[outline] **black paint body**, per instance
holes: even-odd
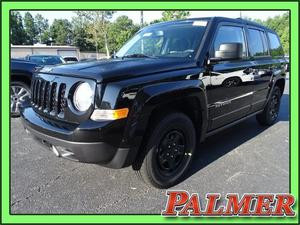
[[[46,143],[65,147],[75,153],[75,159],[84,162],[98,163],[110,167],[119,168],[131,165],[138,155],[142,142],[145,137],[153,117],[165,110],[171,109],[181,110],[191,117],[197,132],[199,141],[203,141],[207,135],[211,134],[250,115],[261,112],[266,104],[273,87],[279,82],[283,92],[286,60],[282,57],[273,57],[269,54],[263,57],[252,57],[249,52],[243,59],[216,63],[212,65],[208,63],[212,50],[212,43],[219,27],[223,24],[228,24],[241,27],[247,39],[248,27],[254,27],[264,32],[274,32],[264,27],[244,20],[218,17],[214,18],[207,18],[208,24],[200,46],[194,58],[134,58],[114,59],[58,66],[54,67],[49,71],[44,70],[36,74],[35,80],[46,82],[50,85],[56,83],[57,87],[63,83],[66,87],[63,98],[67,106],[62,113],[57,108],[51,113],[38,104],[32,103],[23,106],[22,115],[25,127],[39,139]],[[81,81],[89,82],[96,92],[95,103],[84,113],[79,113],[74,109],[72,101],[73,88]],[[94,121],[89,118],[95,108],[102,109],[112,109],[129,108],[129,114],[127,118],[113,121]],[[37,85],[33,80],[33,90]],[[57,94],[59,97],[59,88],[56,88]]]
[[[10,73],[11,79],[11,81],[19,81],[23,82],[29,86],[30,86],[32,77],[37,67],[37,65],[33,63],[24,60],[12,59],[11,60],[11,64],[10,68],[11,74]]]

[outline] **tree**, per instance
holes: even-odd
[[[34,18],[37,34],[37,38],[40,43],[43,43],[48,41],[49,37],[49,30],[48,32],[49,27],[48,20],[44,18],[43,17],[41,14],[36,14],[35,18]]]
[[[26,12],[24,17],[24,21],[26,36],[27,41],[26,42],[27,44],[32,45],[35,43],[36,43],[37,30],[34,22],[34,18],[32,16],[29,12]]]
[[[243,19],[245,19],[256,22],[265,26],[273,30],[279,35],[281,43],[283,47],[285,54],[289,54],[289,43],[290,39],[289,34],[289,13],[284,13],[283,15],[279,16],[280,15],[270,18],[266,19],[268,20],[263,21],[259,19],[253,19],[246,17],[248,18],[243,17]]]
[[[144,15],[143,11],[140,11],[140,26],[143,26],[144,24]]]
[[[180,19],[184,19],[188,17],[189,15],[190,17],[190,12],[188,11],[164,11],[162,14],[162,19],[160,20],[165,21],[167,21]]]
[[[41,43],[43,43],[48,44],[50,41],[50,30],[48,29],[44,31],[41,36]]]
[[[11,44],[16,45],[22,45],[24,44],[26,40],[25,36],[26,34],[23,25],[22,17],[20,13],[16,11],[12,11],[10,15],[10,31],[11,33],[10,38]]]
[[[77,15],[84,17],[89,23],[89,26],[87,27],[87,31],[91,36],[91,37],[90,41],[95,44],[96,48],[96,53],[98,53],[99,45],[100,42],[101,44],[101,38],[104,42],[104,47],[108,58],[110,55],[108,39],[108,32],[110,23],[109,21],[112,17],[115,12],[113,11],[79,11],[78,10]]]
[[[267,20],[263,22],[264,25],[275,31],[279,35],[285,54],[289,54],[289,39],[290,41],[289,32],[289,14],[288,12],[280,16],[276,16],[272,18],[268,18]]]
[[[72,36],[71,23],[66,19],[55,19],[52,24],[50,28],[50,36],[56,45],[70,45],[72,41]]]
[[[88,23],[82,16],[72,17],[72,22],[73,44],[74,45],[78,47],[79,47],[80,51],[88,51],[95,50],[95,46],[90,42],[89,43],[89,39],[91,39],[91,35],[87,33],[88,25]]]
[[[126,16],[119,16],[114,23],[112,23],[109,29],[109,38],[110,48],[111,52],[119,50],[124,44],[127,40],[128,40],[139,30],[139,26],[134,25],[132,20],[130,19]]]

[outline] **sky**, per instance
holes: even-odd
[[[34,17],[38,13],[48,20],[51,25],[54,19],[66,19],[71,20],[72,16],[73,17],[77,15],[72,11],[29,11]],[[225,17],[236,18],[240,17],[240,11],[190,11],[190,18],[197,17],[223,16]],[[241,11],[243,17],[249,17],[253,19],[258,19],[265,20],[269,17],[273,17],[277,15],[281,15],[287,11]],[[112,22],[118,17],[122,15],[125,15],[132,19],[135,24],[140,24],[140,11],[118,11],[113,15]],[[162,11],[144,11],[144,22],[148,23],[156,19],[161,18]],[[22,16],[24,16],[25,12],[21,11]]]

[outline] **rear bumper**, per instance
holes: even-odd
[[[113,168],[120,168],[124,167],[129,152],[129,148],[122,148],[116,147],[104,141],[101,133],[105,132],[105,128],[109,125],[106,123],[98,123],[94,124],[88,129],[78,126],[76,128],[68,130],[64,128],[55,126],[54,124],[51,124],[41,117],[30,107],[21,109],[22,122],[26,131],[33,136],[36,141],[48,149],[52,150],[57,156],[59,156],[76,161],[88,163],[94,163]],[[98,136],[97,140],[94,138]]]

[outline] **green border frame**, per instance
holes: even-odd
[[[115,1],[111,2],[41,2],[35,1],[27,2],[7,1],[1,3],[1,13],[2,17],[1,26],[1,34],[2,60],[1,68],[2,72],[1,81],[1,93],[2,101],[1,105],[2,111],[1,110],[2,156],[2,177],[1,181],[2,185],[1,222],[4,223],[132,223],[236,223],[299,223],[298,198],[298,140],[298,90],[298,64],[299,32],[298,24],[299,2],[279,1],[232,2],[226,2],[222,1],[216,2],[149,2],[139,2],[135,1],[129,2],[119,2]],[[10,162],[9,158],[10,154],[10,130],[9,105],[9,65],[10,61],[9,30],[9,11],[12,10],[69,10],[74,9],[105,9],[128,10],[138,10],[142,9],[149,10],[175,9],[200,10],[286,10],[290,10],[291,29],[290,52],[291,73],[290,80],[290,97],[291,101],[290,122],[290,143],[291,151],[290,161],[291,193],[296,197],[296,203],[294,206],[296,213],[295,217],[276,218],[262,217],[216,217],[182,218],[166,218],[159,215],[9,215],[10,199]]]

